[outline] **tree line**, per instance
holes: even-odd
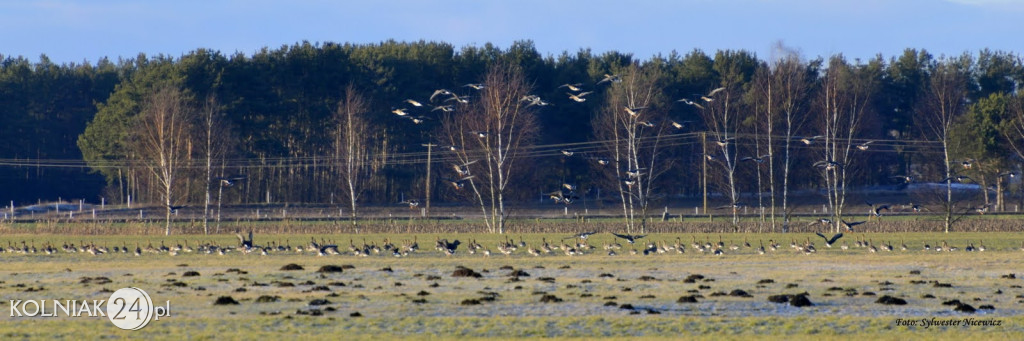
[[[766,207],[784,223],[794,190],[812,190],[824,193],[839,228],[850,187],[944,182],[947,225],[957,208],[951,185],[963,176],[984,187],[997,186],[992,209],[1003,209],[1008,176],[1019,169],[1024,144],[1019,89],[1024,73],[1020,56],[1010,52],[985,50],[956,56],[934,56],[924,50],[908,49],[898,56],[851,61],[841,55],[807,59],[780,45],[764,60],[746,50],[692,51],[640,60],[627,53],[582,50],[543,57],[530,41],[519,41],[504,49],[490,44],[457,48],[443,42],[385,42],[377,44],[299,43],[245,55],[199,49],[179,57],[142,55],[113,62],[54,65],[44,57],[36,64],[22,58],[0,57],[0,129],[10,142],[0,147],[5,201],[68,198],[124,204],[128,199],[170,207],[185,204],[282,202],[347,204],[355,215],[355,201],[367,204],[473,203],[493,208],[495,232],[500,230],[504,200],[520,203],[543,196],[563,204],[600,196],[638,217],[638,232],[651,204],[678,195],[696,197],[710,191],[715,207],[738,212],[743,205]],[[163,129],[179,116],[181,132]]]

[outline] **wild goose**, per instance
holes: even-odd
[[[853,227],[859,225],[863,224],[867,221],[846,222],[845,220],[841,220],[841,222],[849,233],[854,231]]]
[[[824,239],[827,247],[831,248],[834,243],[843,236],[843,233],[840,233],[833,235],[831,239],[820,233],[816,233],[816,235]]]
[[[815,135],[817,136],[807,137],[801,138],[800,141],[806,145],[808,145],[813,144],[814,141],[819,138],[823,138],[825,136],[821,135]]]
[[[606,82],[615,83],[621,82],[621,78],[617,75],[611,74],[604,74],[604,77],[599,81],[595,84],[599,85]]]
[[[579,92],[583,89],[579,87],[583,85],[580,83],[575,83],[573,84],[564,84],[559,86],[558,88],[563,88],[563,87],[567,88],[571,91]]]
[[[890,205],[885,204],[879,205],[874,204],[869,202],[865,202],[867,205],[871,207],[871,209],[870,213],[875,217],[881,217],[881,211],[890,209]]]
[[[453,94],[449,91],[445,89],[438,89],[433,92],[429,99],[432,103],[433,102],[436,96],[443,95],[451,95]]]
[[[566,93],[568,96],[568,98],[576,102],[581,103],[586,101],[586,98],[583,97],[591,92],[582,92],[578,94]]]
[[[643,238],[646,235],[633,235],[623,234],[611,233],[616,237],[621,238],[625,240],[630,244],[634,244],[636,240]]]
[[[690,105],[696,107],[700,109],[704,109],[704,106],[696,102],[692,101],[689,99],[684,98],[684,99],[677,100],[677,102],[682,102],[688,105]]]

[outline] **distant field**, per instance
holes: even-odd
[[[102,318],[12,318],[0,313],[0,338],[17,339],[58,336],[88,339],[111,335],[115,338],[240,339],[276,335],[357,339],[432,338],[505,338],[539,336],[567,339],[620,338],[717,338],[715,334],[806,339],[880,338],[884,339],[981,337],[985,339],[1024,339],[1024,278],[1020,234],[991,232],[923,233],[848,233],[830,249],[813,233],[659,233],[647,235],[633,246],[604,232],[586,239],[595,248],[574,256],[565,255],[564,246],[581,249],[567,233],[512,233],[505,235],[474,233],[263,233],[273,226],[255,225],[255,245],[274,246],[267,254],[241,252],[234,234],[161,236],[141,231],[116,235],[24,233],[31,227],[5,225],[0,236],[0,247],[36,247],[37,253],[0,253],[0,309],[7,311],[11,299],[105,299],[117,288],[133,286],[147,290],[156,302],[171,301],[172,315],[135,332],[121,331]],[[911,327],[897,325],[897,321],[932,319],[998,320],[1001,326]],[[50,256],[39,251],[49,244],[62,249],[64,244],[129,247],[130,252],[98,255],[60,251]],[[355,257],[348,248],[383,247],[387,240],[399,247],[417,241],[420,249],[400,258],[385,250]],[[771,295],[804,293],[813,306],[804,307],[768,302]],[[320,256],[306,250],[311,239],[321,244],[337,244],[341,254]],[[134,257],[134,248],[186,245],[194,252],[146,252]],[[450,257],[433,248],[438,237],[462,242]],[[199,253],[200,243],[237,248],[224,255]],[[716,245],[720,240],[724,246],[720,256],[694,249],[692,243]],[[872,252],[854,245],[862,239],[877,247],[892,244],[895,250]],[[505,241],[526,244],[505,257],[497,249]],[[543,242],[560,247],[549,254],[529,255],[528,248],[541,249]],[[886,295],[906,300],[906,305],[886,305],[875,302]],[[818,251],[808,255],[789,246],[813,242]],[[760,256],[755,248],[772,240],[781,246]],[[452,276],[459,265],[474,271],[480,278]],[[955,312],[952,299],[977,309],[975,313]],[[317,272],[324,265],[352,265],[341,272]],[[231,296],[239,305],[213,305],[220,296]],[[642,255],[649,241],[665,251]],[[484,247],[471,255],[467,249],[472,240]],[[124,232],[150,226],[111,226]],[[933,251],[944,242],[957,251]],[[298,264],[303,270],[280,270],[287,264]],[[613,257],[604,246],[619,243]],[[964,252],[970,244],[986,251]],[[565,230],[583,229],[569,221]],[[313,230],[331,226],[288,227]],[[686,253],[673,249],[678,240]],[[838,248],[845,241],[850,250]],[[193,270],[198,276],[183,276]]]

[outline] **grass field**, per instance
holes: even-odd
[[[238,247],[235,235],[200,236],[19,234],[18,227],[7,227],[0,239],[2,248],[36,247],[37,253],[7,252],[0,254],[0,309],[9,310],[10,299],[107,299],[113,290],[134,286],[146,290],[156,302],[170,301],[173,313],[139,331],[121,331],[104,318],[25,318],[0,314],[0,338],[17,339],[58,336],[79,338],[236,339],[276,335],[358,339],[423,338],[427,339],[549,337],[566,339],[619,338],[744,338],[749,336],[824,339],[875,338],[884,339],[981,337],[1024,340],[1024,299],[1021,236],[1014,233],[849,233],[829,249],[815,234],[701,233],[652,233],[632,245],[601,232],[586,240],[594,249],[569,257],[562,248],[535,257],[526,250],[548,244],[580,249],[566,234],[532,233],[501,235],[466,233],[432,234],[255,234],[255,244],[291,250],[244,253],[237,249],[224,255],[180,251],[176,257],[167,252],[89,254],[80,252],[45,254],[40,250],[51,244],[59,249],[65,244],[139,248],[205,244]],[[348,247],[383,246],[387,239],[399,247],[416,239],[420,249],[400,258],[387,251],[354,257]],[[1000,326],[922,327],[922,319],[999,320]],[[293,250],[313,239],[322,244],[336,243],[341,254],[321,256]],[[804,293],[814,305],[804,307],[768,302],[771,295]],[[451,257],[433,248],[437,237],[463,242]],[[720,256],[694,249],[692,243],[716,245],[720,239],[724,246]],[[894,251],[871,252],[854,244],[862,239],[876,246],[894,244]],[[978,310],[973,313],[958,312],[944,303],[955,299]],[[527,244],[507,256],[498,252],[498,243]],[[905,299],[905,306],[875,303],[885,295]],[[452,276],[459,265],[480,274],[480,278]],[[772,240],[781,246],[760,256],[755,248]],[[806,254],[789,246],[813,242],[818,252]],[[923,245],[938,246],[945,242],[958,251],[923,251]],[[352,265],[341,272],[317,272],[324,265]],[[666,252],[642,255],[648,241]],[[214,305],[221,296],[231,296],[238,305]],[[611,257],[603,246],[617,242],[623,246]],[[469,254],[470,241],[477,241],[485,249]],[[916,327],[897,325],[897,319],[919,321]],[[986,247],[986,251],[964,252],[970,244]],[[287,264],[298,264],[303,270],[281,270]],[[686,253],[671,249],[678,239]],[[696,303],[680,303],[682,297],[692,297]],[[851,249],[838,248],[845,241]]]

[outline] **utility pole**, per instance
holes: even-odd
[[[703,201],[703,213],[707,214],[708,205],[707,200],[708,195],[707,190],[707,163],[708,157],[706,145],[706,132],[701,132],[702,156],[702,179]]]
[[[430,190],[431,186],[431,163],[432,147],[437,146],[437,145],[431,143],[427,143],[422,145],[428,148],[427,157],[425,184],[425,215],[429,216],[431,194]]]

